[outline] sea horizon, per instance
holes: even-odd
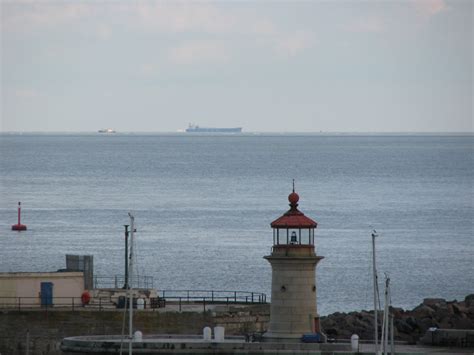
[[[211,132],[193,132],[189,133],[184,131],[116,131],[112,133],[103,133],[96,131],[6,131],[0,132],[0,135],[51,135],[106,135],[169,135],[204,136],[234,136],[261,135],[265,136],[280,135],[315,136],[321,135],[324,136],[359,136],[370,135],[374,136],[378,135],[383,136],[474,136],[474,131],[468,132],[462,132],[454,131],[450,132],[426,131],[376,131],[372,132],[368,131],[314,131],[310,132],[292,131],[243,131],[239,133]]]

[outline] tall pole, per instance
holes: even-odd
[[[129,260],[128,251],[128,239],[129,233],[128,229],[129,225],[124,225],[125,229],[125,272],[124,289],[128,289],[128,264]]]
[[[392,311],[391,291],[390,282],[390,278],[387,277],[386,284],[386,301],[387,305],[386,307],[388,315],[387,324],[387,337],[387,349],[388,347],[388,338],[390,335],[390,351],[391,355],[395,355],[394,333],[394,314]]]
[[[388,355],[388,348],[389,326],[389,319],[390,313],[389,315],[390,285],[390,278],[386,276],[385,294],[384,305],[383,327],[382,335],[383,347],[383,351],[384,355]]]
[[[18,202],[18,225],[22,224],[20,223],[21,221],[21,202]]]
[[[395,353],[394,336],[394,315],[392,314],[390,318],[391,322],[390,323],[390,338],[391,350],[391,354],[394,355]]]
[[[133,291],[132,293],[133,285],[133,260],[134,254],[133,256],[134,233],[135,230],[134,225],[134,217],[130,212],[129,214],[131,223],[130,224],[131,229],[130,232],[130,246],[129,269],[129,285],[128,289],[129,293],[129,355],[132,355],[133,329]]]
[[[374,299],[374,339],[375,353],[379,352],[378,351],[378,318],[377,295],[377,276],[376,265],[375,242],[375,238],[378,236],[376,231],[374,230],[372,234],[372,239],[373,261],[373,287],[374,295],[373,293]]]

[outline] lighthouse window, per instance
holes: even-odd
[[[279,239],[282,238],[283,238],[284,241],[284,233],[287,233],[283,230],[279,231],[281,230],[279,228],[275,228],[277,229],[274,229],[274,234],[276,238],[275,242],[274,240],[274,245],[278,245],[283,244],[285,243]]]
[[[311,229],[300,229],[299,232],[299,238],[300,244],[307,245],[311,245]]]
[[[308,230],[305,230],[303,235],[303,239],[302,243],[305,244],[310,244],[310,229],[306,229]]]

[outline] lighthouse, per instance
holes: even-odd
[[[272,280],[270,322],[268,330],[264,335],[265,341],[299,341],[304,334],[319,332],[319,319],[316,302],[316,266],[323,257],[316,254],[314,232],[318,224],[298,210],[299,195],[295,192],[293,183],[293,190],[288,197],[290,209],[270,224],[273,230],[273,245],[271,254],[264,257],[271,264],[272,272]]]

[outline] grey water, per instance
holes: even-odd
[[[459,299],[474,291],[474,137],[441,135],[324,135],[246,134],[236,135],[135,134],[1,134],[0,139],[0,272],[19,271],[53,271],[65,267],[65,254],[94,254],[96,276],[123,274],[124,244],[123,225],[129,223],[128,212],[133,212],[136,220],[136,246],[139,275],[152,275],[157,289],[194,289],[239,290],[270,293],[272,269],[263,256],[270,254],[272,243],[270,222],[286,211],[293,177],[300,197],[299,209],[319,223],[316,233],[317,253],[325,257],[317,267],[318,311],[323,314],[372,308],[371,231],[377,229],[377,261],[381,286],[386,272],[391,279],[393,305],[408,308],[418,305],[426,296]],[[23,205],[23,221],[29,231],[18,233],[9,230],[16,221],[16,205],[19,200]]]

